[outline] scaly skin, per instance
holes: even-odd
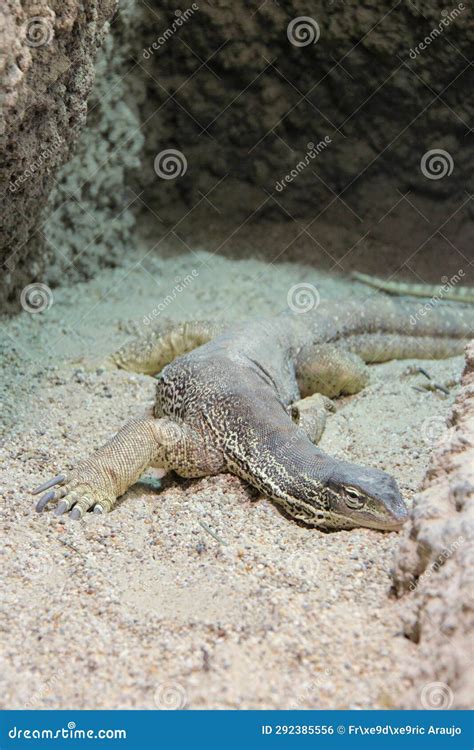
[[[247,480],[295,518],[324,529],[346,529],[360,526],[388,530],[400,528],[408,514],[395,480],[384,472],[332,458],[314,445],[322,432],[329,396],[356,392],[366,385],[369,370],[366,363],[406,357],[441,358],[461,353],[474,328],[474,311],[466,307],[439,306],[414,324],[417,304],[383,297],[362,302],[352,301],[323,303],[314,311],[302,314],[285,313],[272,318],[230,326],[199,322],[183,324],[161,323],[148,333],[111,357],[116,365],[129,370],[151,373],[159,372],[154,416],[131,421],[105,446],[77,466],[71,476],[60,475],[35,491],[49,491],[38,501],[38,510],[43,510],[50,501],[60,499],[56,514],[71,510],[71,517],[80,518],[89,508],[106,512],[149,465],[174,470],[183,476],[194,477],[229,471]]]

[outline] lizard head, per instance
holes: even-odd
[[[398,530],[408,518],[408,512],[395,479],[385,472],[378,469],[368,468],[339,460],[326,483],[326,501],[329,505],[329,513],[332,521],[331,525],[343,528],[364,527],[382,530]]]

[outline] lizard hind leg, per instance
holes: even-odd
[[[164,319],[154,323],[146,333],[135,337],[110,356],[109,360],[113,366],[130,371],[148,375],[154,375],[162,370],[164,366],[168,364],[178,357],[206,343],[224,330],[226,325],[207,321],[174,322],[168,319]]]
[[[303,348],[299,355],[296,365],[296,377],[302,398],[318,393],[331,398],[344,394],[349,395],[357,393],[367,385],[369,378],[369,371],[367,366],[357,354],[332,344],[318,344]]]

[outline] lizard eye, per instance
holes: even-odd
[[[345,501],[347,506],[352,509],[359,509],[363,507],[365,503],[365,497],[359,491],[352,487],[345,487],[345,491],[346,495]]]

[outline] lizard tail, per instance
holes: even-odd
[[[386,280],[354,271],[351,276],[357,280],[376,289],[387,292],[389,294],[400,296],[409,296],[449,300],[453,300],[462,303],[474,303],[474,289],[466,286],[458,286],[459,280],[464,276],[464,272],[460,272],[449,279],[445,277],[442,278],[440,285],[418,284]]]

